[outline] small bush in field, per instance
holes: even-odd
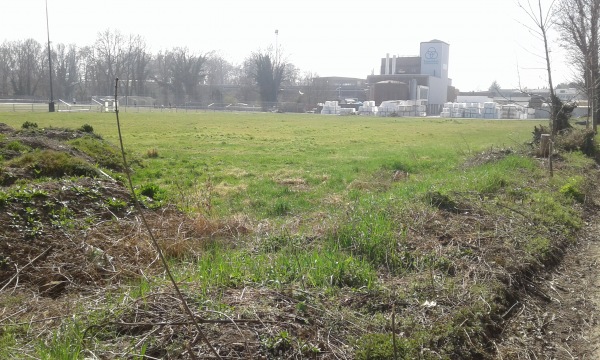
[[[157,149],[153,148],[154,149],[149,149],[146,154],[148,158],[158,158],[158,153]]]
[[[24,129],[33,129],[38,128],[38,124],[34,122],[27,121],[23,123],[21,127]]]
[[[163,192],[158,185],[150,183],[151,184],[145,184],[140,188],[139,193],[140,194],[145,196],[154,200],[160,200]]]
[[[94,131],[93,127],[92,126],[88,124],[85,124],[81,126],[79,130],[83,132],[89,133],[93,133]]]
[[[573,129],[556,137],[556,147],[565,151],[579,151],[588,156],[593,157],[597,151],[597,145],[594,138],[595,134],[593,130],[589,129]]]

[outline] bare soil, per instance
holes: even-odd
[[[503,359],[600,359],[600,320],[599,316],[600,304],[600,223],[595,214],[581,233],[577,245],[569,249],[560,264],[535,279],[528,288],[522,289],[522,298],[513,305],[515,315],[509,319],[502,335],[502,340],[498,345],[498,358]]]

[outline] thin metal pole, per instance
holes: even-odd
[[[53,98],[52,73],[52,69],[51,52],[50,43],[49,28],[48,11],[47,0],[45,1],[46,9],[47,30],[48,44],[48,55],[49,69],[50,89],[50,93],[49,112],[54,112],[55,110]]]

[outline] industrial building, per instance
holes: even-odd
[[[427,115],[438,115],[442,110],[444,104],[455,99],[456,90],[452,86],[452,81],[448,76],[449,52],[449,44],[439,40],[434,40],[420,43],[420,56],[391,56],[387,54],[381,61],[381,70],[379,75],[371,75],[367,77],[367,84],[369,88],[369,97],[378,106],[388,100],[404,100],[418,106],[425,106],[427,110]]]

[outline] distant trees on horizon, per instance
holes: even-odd
[[[232,64],[216,52],[196,53],[185,47],[176,47],[154,53],[150,52],[144,38],[138,35],[124,35],[117,31],[108,29],[99,33],[93,45],[57,44],[51,46],[53,87],[53,98],[68,101],[89,101],[92,96],[108,96],[114,93],[114,79],[118,76],[120,87],[119,92],[120,96],[134,96],[154,98],[157,104],[163,105],[170,104],[177,105],[213,102],[250,102],[262,100],[266,102],[277,101],[279,86],[286,84],[306,84],[308,79],[298,77],[299,70],[290,63],[283,60],[281,56],[274,57],[272,49],[251,53],[241,65]],[[0,99],[50,99],[48,50],[46,45],[32,39],[12,41],[5,41],[0,44]],[[223,94],[223,85],[234,90]],[[271,85],[264,82],[271,75]]]

